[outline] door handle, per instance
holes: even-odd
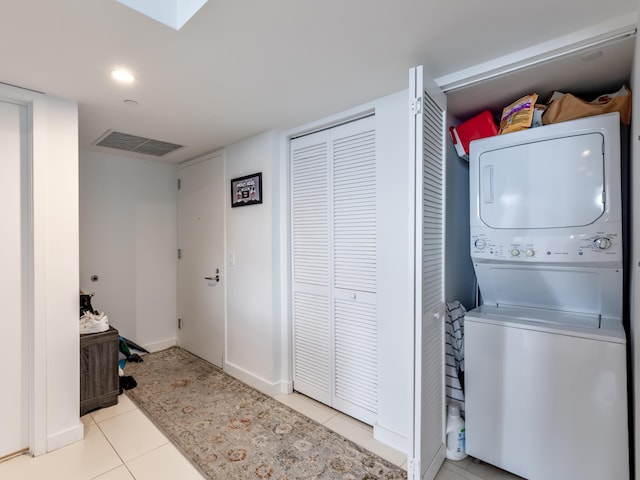
[[[493,203],[494,191],[494,178],[493,165],[487,165],[483,167],[483,170],[481,192],[483,203]]]
[[[217,270],[215,277],[209,276],[205,276],[204,279],[208,281],[214,281],[214,280],[219,283],[220,279],[219,269],[215,269]]]

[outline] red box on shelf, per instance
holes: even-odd
[[[469,148],[469,143],[474,140],[497,135],[498,133],[498,128],[490,111],[486,110],[456,127],[450,127],[450,133],[458,155],[463,159],[468,160]]]

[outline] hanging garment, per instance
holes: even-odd
[[[464,385],[464,317],[467,311],[462,304],[458,300],[446,303],[447,313],[447,318],[445,326],[445,333],[446,343],[445,347],[446,363],[445,369],[446,381],[446,395],[448,404],[454,404],[458,405],[462,414],[464,414],[464,393],[463,389]]]

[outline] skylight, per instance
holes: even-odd
[[[208,0],[117,0],[118,2],[176,30],[180,30],[183,26]]]

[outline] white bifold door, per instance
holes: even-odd
[[[378,337],[376,301],[376,167],[375,118],[371,116],[291,140],[292,292],[293,327],[293,373],[294,389],[370,424],[374,423],[377,413],[378,381]]]
[[[445,410],[444,397],[444,333],[445,309],[444,282],[445,148],[445,119],[446,97],[424,76],[422,67],[411,68],[409,94],[412,161],[415,167],[415,279],[414,338],[414,433],[412,458],[409,459],[408,478],[415,480],[433,480],[445,458],[444,435]]]

